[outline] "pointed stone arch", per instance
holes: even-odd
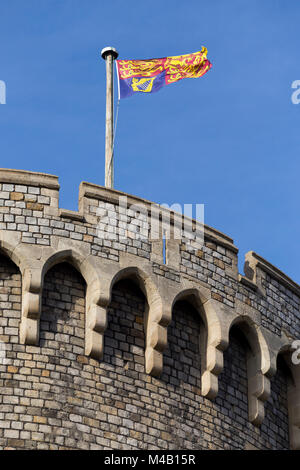
[[[11,252],[1,245],[0,249],[1,265],[0,281],[1,303],[0,313],[2,321],[4,321],[8,307],[9,308],[13,309],[15,321],[19,322],[19,315],[21,315],[22,303],[22,273],[20,267],[20,259],[16,256],[12,256]],[[3,345],[6,341],[18,341],[18,332],[14,329],[10,334],[15,338],[12,340],[6,333],[4,328],[2,328],[1,346],[4,347]],[[2,349],[0,356],[5,353]]]
[[[204,324],[204,331],[202,328],[201,343],[201,363],[202,367],[201,382],[201,391],[202,395],[213,400],[217,396],[218,390],[218,376],[223,368],[223,352],[226,348],[228,344],[228,325],[233,316],[232,312],[224,305],[210,298],[210,294],[206,290],[191,286],[181,290],[175,295],[171,304],[172,307],[177,300],[187,298],[193,299],[194,304]]]
[[[169,309],[165,307],[160,291],[153,278],[141,268],[136,266],[127,266],[117,271],[111,279],[109,297],[111,297],[111,292],[114,285],[119,281],[125,279],[129,279],[135,281],[145,296],[147,304],[145,315],[145,335],[146,339],[145,362],[146,372],[154,376],[160,376],[163,366],[163,352],[167,345],[167,327],[171,319],[171,315]]]
[[[275,355],[276,359],[281,355],[283,357],[284,361],[290,372],[290,378],[287,378],[287,396],[288,406],[289,428],[289,432],[290,448],[293,450],[300,450],[300,364],[293,363],[293,355],[295,355],[295,350],[293,347],[293,343],[290,338],[289,340],[284,342],[281,347],[277,350]]]
[[[208,322],[205,311],[203,305],[206,299],[203,295],[197,288],[193,287],[189,287],[179,291],[175,296],[172,301],[171,307],[172,315],[173,317],[173,311],[177,303],[182,301],[186,302],[191,305],[198,316],[199,326],[199,336],[198,340],[199,344],[200,362],[202,374],[206,367],[206,360],[207,338]]]
[[[266,340],[259,326],[257,326],[251,317],[245,315],[234,318],[229,327],[229,333],[233,326],[234,327],[238,328],[242,333],[246,339],[249,347],[247,349],[247,367],[248,389],[248,409],[249,421],[256,426],[260,426],[265,416],[264,404],[270,395],[270,381],[267,375],[271,366],[271,358],[269,348]]]
[[[48,250],[43,257],[41,252],[39,257],[36,252],[34,261],[30,261],[30,252],[23,246],[22,266],[23,286],[22,317],[20,327],[20,342],[23,344],[38,345],[39,341],[39,328],[41,309],[41,302],[44,277],[47,271],[54,266],[63,262],[67,262],[73,266],[83,277],[87,285],[86,294],[86,324],[85,345],[86,353],[96,357],[100,357],[103,346],[101,342],[102,336],[101,332],[104,331],[106,325],[103,325],[103,317],[102,310],[106,305],[108,301],[102,294],[101,289],[99,272],[93,261],[92,257],[80,253],[73,248],[57,250]]]
[[[101,359],[103,352],[103,333],[106,327],[106,317],[105,312],[110,298],[103,294],[103,289],[101,275],[98,268],[95,264],[93,257],[80,253],[73,248],[68,249],[63,249],[51,254],[45,261],[42,268],[41,277],[42,284],[47,271],[54,266],[63,262],[67,262],[73,266],[83,277],[86,283],[86,301],[85,330],[85,353],[96,359]]]
[[[42,263],[39,254],[40,247],[33,247],[20,243],[20,234],[16,233],[9,234],[2,231],[0,234],[0,248],[18,267],[21,273],[22,279],[22,307],[20,327],[20,340],[21,344],[29,344],[33,345],[37,344],[38,331],[37,326],[37,319],[39,318],[41,305],[41,267]]]

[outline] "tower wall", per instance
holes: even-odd
[[[175,231],[182,226],[182,217],[159,206],[126,194],[87,183],[80,184],[78,212],[59,209],[59,182],[54,176],[15,170],[0,170],[0,337],[1,341],[0,362],[0,448],[53,449],[73,448],[92,449],[300,449],[300,368],[293,363],[293,341],[299,339],[300,287],[275,267],[252,251],[246,255],[244,275],[237,273],[237,248],[232,239],[212,228],[205,226],[203,245],[194,236],[195,220],[178,239]],[[170,235],[165,248],[162,233],[170,217]]]

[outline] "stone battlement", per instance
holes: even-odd
[[[247,414],[251,429],[240,446],[263,448],[276,448],[273,442],[261,434],[265,417],[265,406],[271,394],[271,384],[278,368],[278,357],[282,357],[288,371],[286,398],[289,423],[284,431],[289,437],[291,448],[300,449],[300,367],[292,363],[293,342],[300,338],[300,286],[253,251],[246,254],[244,276],[238,273],[238,250],[231,238],[205,225],[203,243],[199,243],[194,234],[196,222],[189,218],[189,227],[183,227],[182,216],[161,206],[121,192],[84,182],[80,184],[78,212],[59,208],[59,185],[57,176],[16,170],[1,169],[0,174],[0,251],[13,262],[20,275],[21,289],[19,307],[12,308],[3,276],[2,339],[16,354],[11,354],[12,365],[8,365],[4,372],[8,374],[30,355],[29,377],[34,378],[34,361],[43,362],[48,353],[42,350],[47,337],[43,315],[46,301],[52,300],[47,308],[60,309],[70,294],[58,294],[54,271],[60,265],[70,264],[83,277],[84,326],[73,320],[72,341],[82,341],[83,350],[67,360],[86,367],[82,386],[89,388],[91,368],[98,370],[95,385],[99,379],[99,364],[106,370],[108,383],[118,377],[118,383],[132,382],[125,369],[118,371],[105,368],[106,344],[110,344],[111,356],[117,339],[105,339],[110,330],[109,312],[113,305],[116,285],[127,296],[124,282],[134,282],[145,300],[143,319],[136,324],[136,331],[143,332],[143,360],[138,352],[134,367],[142,376],[137,382],[151,383],[172,400],[172,381],[165,386],[163,378],[170,367],[171,342],[182,333],[174,333],[174,311],[185,303],[198,314],[198,322],[191,330],[189,314],[179,315],[179,323],[187,316],[187,322],[181,328],[192,336],[185,347],[187,351],[195,340],[193,331],[199,329],[194,348],[200,348],[193,361],[199,361],[198,373],[189,363],[189,374],[177,371],[176,384],[184,382],[185,397],[189,397],[189,406],[207,406],[213,417],[217,412],[214,404],[224,393],[218,382],[225,372],[224,357],[230,344],[231,331],[237,330],[244,336],[246,352]],[[146,448],[169,448],[170,434],[156,424],[136,426],[123,424],[124,436],[115,432],[108,438],[93,429],[104,424],[108,429],[115,415],[117,426],[123,416],[114,405],[109,412],[101,397],[96,414],[108,413],[108,418],[98,419],[98,425],[78,426],[85,437],[85,448]],[[51,409],[54,402],[55,374],[60,374],[64,358],[63,354],[49,369],[49,378],[42,380],[53,399],[36,398],[42,409]],[[66,443],[54,433],[63,426],[56,413],[56,423],[45,426],[49,435],[47,448],[81,447],[74,436]],[[195,437],[176,441],[183,448],[204,448],[220,448],[208,437],[199,438],[196,444]],[[136,409],[142,396],[148,397],[144,407],[152,406],[151,390],[145,396],[136,383],[124,403]],[[10,424],[2,439],[3,446],[21,447],[25,435],[13,430]],[[129,353],[127,338],[119,331],[118,356],[124,367]],[[228,412],[218,410],[222,430],[228,429]],[[3,320],[12,310],[15,319],[13,329]],[[164,224],[170,220],[169,237],[164,241]],[[155,444],[143,435],[159,435],[159,444]],[[115,395],[112,386],[105,389],[104,396]],[[151,420],[149,413],[143,408],[144,421]],[[124,438],[134,428],[135,438]],[[27,408],[25,399],[21,405],[17,396],[18,407]],[[180,238],[175,236],[177,229],[183,230]],[[32,434],[44,431],[31,431],[30,438],[34,442]],[[88,393],[96,393],[94,384]],[[25,381],[21,374],[20,378],[6,379]],[[76,328],[82,330],[77,339]],[[229,444],[233,448],[240,448],[238,444]],[[193,376],[199,374],[194,386]],[[157,216],[153,227],[153,212]],[[199,421],[212,419],[202,416]],[[50,272],[52,281],[47,281]]]

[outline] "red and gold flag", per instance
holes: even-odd
[[[152,93],[158,91],[164,86],[185,78],[198,78],[205,74],[212,66],[207,57],[207,49],[203,46],[201,51],[185,55],[168,57],[159,59],[139,60],[116,60],[119,83],[119,98],[125,98],[131,96],[137,92],[148,93]]]

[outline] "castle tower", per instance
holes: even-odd
[[[154,208],[159,219],[170,218],[171,234],[183,224],[180,216],[136,197],[84,182],[80,184],[78,212],[59,208],[59,184],[56,176],[16,170],[0,170],[0,382],[0,449],[300,449],[300,375],[294,345],[299,338],[300,286],[253,251],[246,255],[244,276],[237,272],[237,250],[231,238],[205,225],[204,242],[200,247],[195,242],[192,229],[179,239],[171,235],[164,249],[159,224],[154,230],[150,212]]]

